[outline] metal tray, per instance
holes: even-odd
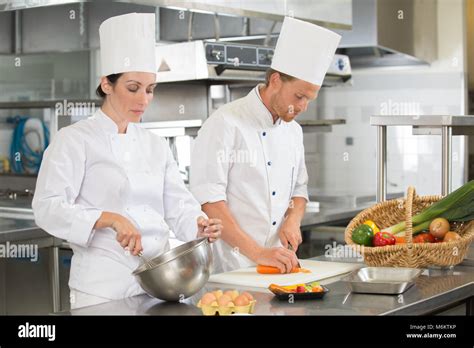
[[[357,293],[388,294],[400,294],[406,291],[414,284],[414,280],[421,274],[422,270],[413,268],[372,267],[366,267],[355,271],[348,276],[344,280],[350,283],[351,291]]]

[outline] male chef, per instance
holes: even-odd
[[[299,264],[295,253],[302,240],[300,226],[308,199],[307,188],[308,177],[305,163],[302,128],[294,119],[307,109],[308,104],[316,98],[340,40],[339,35],[322,27],[292,18],[286,17],[283,23],[270,69],[266,72],[266,83],[257,85],[248,95],[221,107],[208,118],[200,130],[194,144],[191,166],[190,189],[202,206],[203,211],[211,218],[221,218],[223,227],[221,240],[215,243],[215,253],[214,272],[218,273],[259,264],[277,267],[281,273],[288,273]]]

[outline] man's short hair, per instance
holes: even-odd
[[[270,68],[266,71],[265,82],[265,83],[268,87],[272,74],[277,73],[279,74],[282,81],[285,82],[291,81],[295,79],[297,79],[296,78],[290,75],[282,73],[274,69]]]

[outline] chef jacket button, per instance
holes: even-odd
[[[266,136],[266,132],[263,132],[262,135],[265,136]]]
[[[273,191],[272,194],[274,197],[276,195],[276,191]]]
[[[268,166],[271,166],[272,163],[270,162],[272,161],[268,161],[267,165],[268,163]]]
[[[274,221],[273,220],[272,225],[276,225],[276,221]]]

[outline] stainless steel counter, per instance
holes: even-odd
[[[291,315],[326,315],[345,314],[350,315],[369,314],[424,314],[468,298],[474,294],[474,267],[458,266],[452,271],[433,271],[420,277],[416,286],[406,292],[402,298],[392,296],[351,294],[347,286],[344,282],[339,281],[339,277],[322,281],[330,290],[323,301],[297,302],[293,304],[282,303],[273,298],[273,295],[264,289],[252,288],[241,288],[237,290],[250,290],[259,302],[255,314],[260,315],[276,314]],[[113,301],[102,305],[60,313],[62,314],[201,314],[194,305],[204,292],[218,288],[229,288],[224,285],[208,284],[203,290],[182,304],[171,304],[143,295],[119,301]],[[58,247],[62,241],[51,236],[36,226],[33,220],[24,218],[12,218],[2,217],[2,212],[0,208],[0,243],[34,241],[41,247],[52,247],[51,276],[55,311],[59,308],[58,263],[57,259]],[[350,204],[322,202],[319,213],[306,213],[302,225],[303,229],[350,219],[362,210],[375,203],[371,202],[360,203],[356,205]],[[28,204],[24,202],[10,203],[10,208],[15,207],[27,209]],[[324,257],[319,257],[315,259],[333,261]],[[2,201],[0,206],[5,206],[9,204]],[[347,262],[347,258],[340,261]]]
[[[46,248],[49,255],[48,267],[49,279],[51,290],[51,301],[53,310],[57,311],[61,308],[60,299],[60,277],[59,254],[59,249],[63,242],[62,240],[54,237],[38,227],[35,223],[31,207],[31,198],[25,198],[21,197],[15,200],[3,199],[0,200],[0,244],[6,243],[13,244],[24,244],[33,245],[39,248]]]
[[[54,244],[53,237],[41,229],[35,224],[31,204],[31,198],[25,198],[21,197],[15,200],[3,199],[0,200],[0,243],[7,243],[5,242],[16,243],[22,241],[34,242],[40,246],[38,247],[45,247],[49,243],[51,247]]]
[[[46,238],[51,236],[34,224],[34,219],[31,207],[31,199],[18,199],[14,201],[10,200],[0,200],[0,244],[8,241],[13,242],[27,239]],[[321,202],[319,212],[307,212],[304,217],[302,224],[303,229],[320,225],[331,224],[348,220],[364,209],[365,209],[376,203],[373,201],[366,201],[354,204],[346,202],[337,201],[333,202]]]
[[[474,293],[474,267],[464,266],[458,266],[450,270],[425,270],[421,276],[417,279],[416,284],[401,296],[384,295],[356,294],[350,292],[347,283],[340,280],[342,276],[320,282],[330,290],[322,300],[297,301],[290,303],[277,300],[268,290],[244,287],[234,287],[240,291],[250,291],[257,301],[254,315],[424,315],[455,305],[463,301],[470,301],[468,305],[472,311],[472,297]],[[181,303],[168,303],[152,298],[147,295],[142,295],[69,311],[56,313],[60,315],[201,315],[200,311],[195,305],[204,292],[220,289],[232,289],[227,285],[223,285],[208,283],[206,287],[197,294]],[[324,257],[316,257],[317,260],[330,261]]]

